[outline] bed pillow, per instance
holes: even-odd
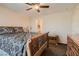
[[[14,27],[14,31],[15,33],[20,32],[24,32],[23,27]]]
[[[23,32],[24,32],[23,27],[7,27],[3,26],[5,27],[0,27],[0,34],[14,33]]]
[[[0,34],[12,33],[14,33],[14,31],[13,27],[0,27]]]

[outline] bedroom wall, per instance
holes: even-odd
[[[58,34],[60,38],[60,42],[63,43],[65,43],[66,45],[67,41],[67,34],[70,33],[71,33],[72,29],[72,21],[71,16],[72,18],[72,12],[71,11],[67,11],[65,12],[61,12],[53,13],[49,15],[42,15],[38,17],[32,19],[32,31],[36,31],[35,26],[34,28],[35,24],[34,25],[35,21],[35,19],[36,21],[39,17],[42,23],[42,32],[47,32],[54,33]]]
[[[9,9],[5,7],[1,6],[0,7],[0,26],[21,26],[25,28],[28,26],[30,26],[30,18],[28,16],[20,14]]]
[[[75,9],[73,13],[72,20],[72,33],[75,34],[79,34],[79,4],[78,4]]]

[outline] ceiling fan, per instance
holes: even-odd
[[[24,3],[30,6],[32,7],[25,10],[27,10],[28,11],[32,9],[34,9],[38,12],[40,12],[40,8],[49,8],[49,5],[42,5],[39,3]]]

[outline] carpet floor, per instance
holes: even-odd
[[[49,44],[49,48],[45,49],[41,56],[66,56],[67,45],[65,44],[59,44],[57,45],[53,44]]]

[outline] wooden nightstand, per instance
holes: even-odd
[[[56,36],[48,36],[50,45],[51,43],[54,44],[58,45],[58,40],[59,42],[58,38],[59,39],[58,35],[54,35]]]

